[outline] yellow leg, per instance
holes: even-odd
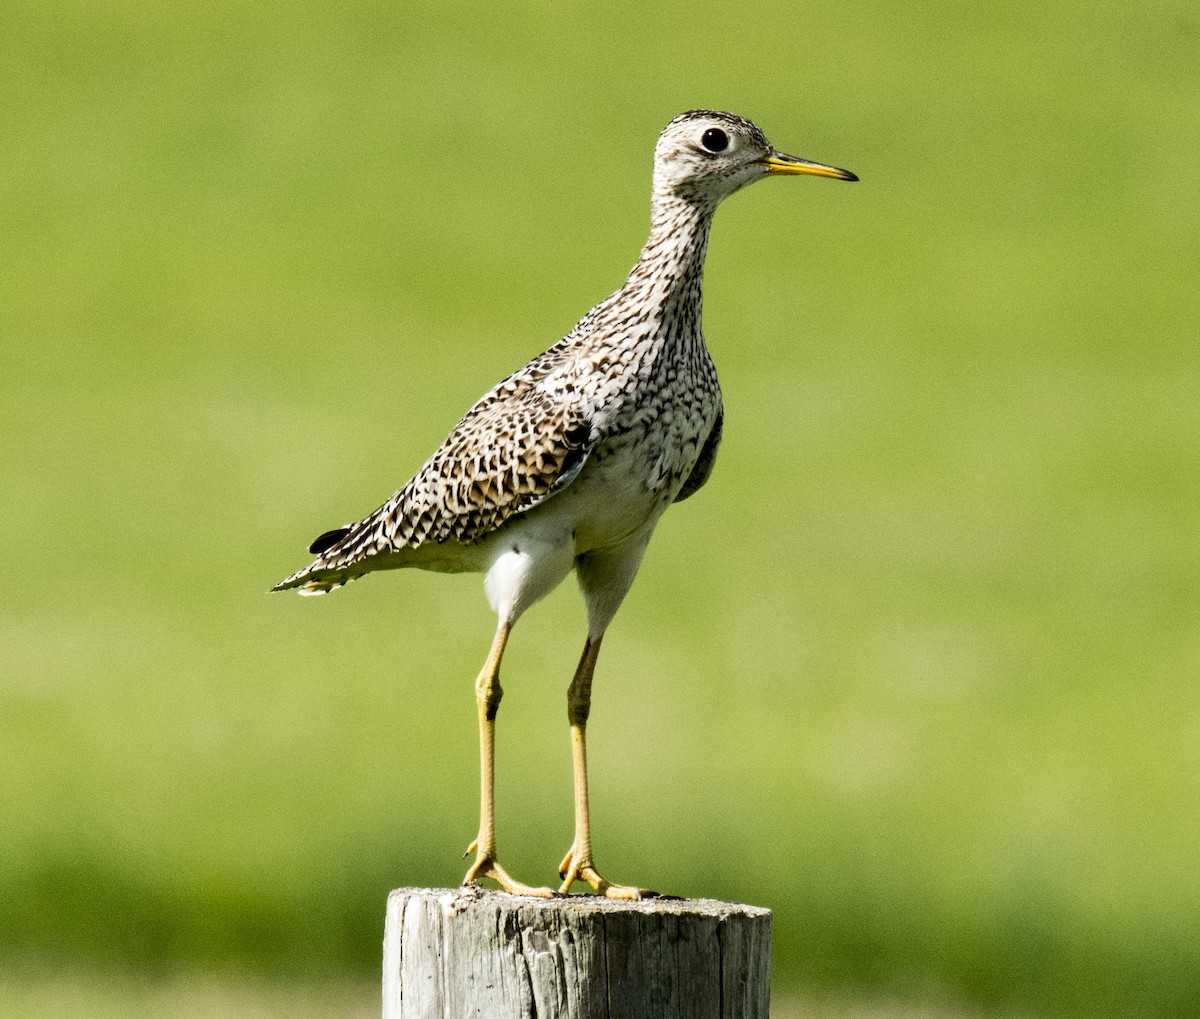
[[[506,893],[550,897],[554,895],[552,889],[531,887],[516,881],[509,876],[497,861],[494,812],[494,752],[495,718],[503,692],[499,682],[499,667],[511,627],[503,622],[497,632],[487,660],[476,682],[476,695],[480,736],[481,785],[480,827],[478,836],[467,849],[467,853],[476,852],[476,859],[464,878],[464,884],[486,878],[494,880]]]
[[[612,884],[598,873],[593,863],[588,795],[586,749],[586,723],[589,715],[592,679],[600,645],[600,637],[593,641],[589,638],[568,692],[568,716],[570,724],[575,802],[575,839],[558,870],[563,883],[558,891],[565,895],[576,880],[586,882],[598,894],[611,898],[638,899],[656,894],[645,889]]]

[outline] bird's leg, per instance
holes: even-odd
[[[508,893],[544,897],[554,896],[552,889],[531,887],[516,881],[509,876],[497,861],[494,812],[494,750],[495,718],[503,692],[499,682],[500,663],[511,627],[508,623],[502,621],[498,629],[487,660],[476,682],[476,696],[480,735],[481,785],[480,825],[478,836],[467,849],[467,853],[476,852],[476,859],[464,878],[464,884],[488,877]]]
[[[589,637],[568,692],[568,714],[571,738],[575,807],[575,831],[574,842],[559,867],[559,873],[564,882],[558,891],[565,895],[576,880],[586,882],[597,894],[612,898],[635,899],[655,895],[646,889],[612,884],[598,873],[593,863],[588,795],[586,749],[586,723],[589,715],[592,680],[601,639]]]

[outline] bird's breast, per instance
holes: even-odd
[[[598,440],[580,476],[558,498],[577,506],[576,539],[581,551],[617,542],[654,520],[669,506],[692,471],[720,410],[721,398],[716,372],[702,346],[700,358],[659,359],[650,375],[627,374],[622,380],[606,379],[607,392],[594,402]]]

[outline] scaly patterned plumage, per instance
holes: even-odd
[[[478,858],[468,877],[491,876],[509,890],[532,891],[508,878],[496,862],[491,816],[491,728],[499,701],[498,669],[508,633],[520,614],[575,568],[588,607],[589,639],[569,695],[575,756],[577,831],[575,844],[561,868],[566,888],[578,877],[609,895],[638,894],[640,890],[611,885],[597,876],[591,861],[583,741],[594,662],[601,638],[631,583],[655,524],[668,505],[696,493],[712,473],[722,430],[721,390],[701,329],[703,267],[713,213],[722,199],[769,173],[807,173],[852,180],[852,174],[778,153],[753,123],[730,114],[698,109],[681,115],[667,125],[656,146],[650,236],[622,288],[592,309],[567,336],[480,398],[418,472],[379,509],[357,522],[322,534],[309,549],[318,559],[273,589],[321,595],[371,571],[409,566],[442,571],[480,570],[501,626],[478,687],[484,771]]]

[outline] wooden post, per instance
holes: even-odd
[[[767,909],[715,901],[657,898],[630,903],[582,895],[545,900],[466,887],[459,889],[397,889],[388,898],[384,944],[383,1019],[757,1019],[768,1019],[771,913]]]

